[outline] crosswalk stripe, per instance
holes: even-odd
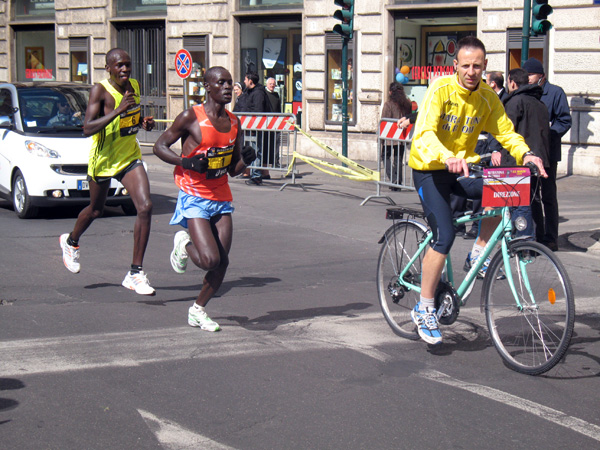
[[[247,330],[242,327],[222,324],[224,331],[213,334],[186,326],[147,330],[7,341],[0,343],[0,375],[7,377],[94,369],[106,367],[133,367],[145,364],[188,359],[215,358],[261,354],[265,355],[345,348],[353,350],[380,361],[389,360],[390,356],[377,348],[385,344],[412,345],[412,341],[400,338],[392,333],[380,312],[372,312],[351,317],[341,316],[325,316],[279,325],[275,334],[268,331]],[[484,326],[484,315],[479,313],[478,301],[470,308],[462,308],[460,314],[463,319]],[[597,298],[576,298],[576,309],[579,314],[596,311]],[[444,332],[468,335],[469,331],[459,321],[450,327],[444,328]],[[296,335],[300,327],[304,332],[301,339]]]
[[[176,423],[158,417],[144,410],[137,410],[164,449],[183,450],[192,450],[196,449],[211,450],[233,450],[233,448],[219,443],[197,433],[187,429]]]

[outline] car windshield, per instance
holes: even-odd
[[[19,89],[19,108],[25,132],[48,133],[74,132],[81,134],[91,86],[82,85],[80,86],[60,86],[23,88]]]

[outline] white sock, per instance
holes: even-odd
[[[204,311],[204,307],[201,306],[196,303],[195,302],[193,306],[196,310],[200,311]]]
[[[477,244],[474,244],[471,253],[471,260],[476,260],[482,252],[483,251],[483,247]]]
[[[422,296],[420,296],[420,302],[423,308],[435,308],[434,298],[433,300],[433,298],[429,299],[430,298],[425,298]]]

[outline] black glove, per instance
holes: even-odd
[[[242,159],[245,165],[250,165],[256,158],[256,153],[253,147],[247,145],[242,148],[241,153]]]
[[[189,157],[182,157],[182,166],[184,169],[191,170],[195,171],[199,173],[205,173],[208,169],[208,160],[205,156],[199,155]]]

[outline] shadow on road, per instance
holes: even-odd
[[[0,378],[0,391],[21,389],[25,387],[25,384],[21,380],[10,378]],[[19,405],[18,401],[12,399],[4,398],[0,397],[0,412],[5,411],[11,410],[15,408]],[[9,420],[3,420],[5,421],[0,421],[0,425],[11,421]]]
[[[330,316],[345,316],[352,313],[350,311],[357,311],[366,309],[372,306],[370,303],[350,303],[350,304],[338,306],[310,308],[298,310],[286,310],[270,311],[265,315],[250,319],[246,316],[224,316],[216,318],[236,322],[242,327],[248,330],[252,330],[271,331],[284,324],[306,319],[317,317]]]
[[[281,278],[269,277],[242,277],[237,280],[227,281],[224,282],[214,298],[217,298],[223,296],[233,288],[253,288],[267,286],[268,284],[280,282]],[[191,285],[183,286],[179,285],[175,286],[155,286],[157,292],[163,290],[186,291],[191,291],[197,294],[200,292],[201,286],[201,278],[199,282]],[[137,301],[140,303],[155,306],[164,306],[168,303],[175,302],[191,301],[195,300],[196,296],[192,297],[187,297],[168,300]],[[109,284],[104,283],[95,285],[86,286],[86,288],[92,288],[110,286],[114,286]]]

